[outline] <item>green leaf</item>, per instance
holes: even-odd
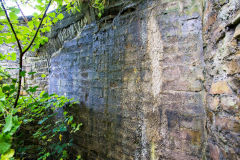
[[[82,123],[81,123],[79,124],[78,124],[76,128],[75,128],[73,132],[77,132],[80,128],[82,125]]]
[[[16,53],[14,52],[12,53],[8,53],[7,60],[15,61],[17,57]]]
[[[42,74],[41,77],[44,78],[47,76],[44,74]]]
[[[18,116],[14,116],[13,119],[13,126],[9,134],[11,135],[15,134],[15,133],[20,126],[21,124],[18,119]]]
[[[20,9],[19,8],[11,7],[10,6],[10,10],[16,14],[19,14],[20,13]]]
[[[12,57],[12,59],[10,60],[15,61],[16,61],[17,55],[14,51],[11,55]]]
[[[5,102],[5,95],[2,91],[2,88],[0,88],[0,101]]]
[[[11,91],[9,90],[11,89],[10,86],[7,85],[2,87],[3,92]]]
[[[0,54],[0,60],[5,60],[5,54],[4,56],[1,52]]]
[[[37,88],[40,86],[36,86],[34,87],[28,87],[30,88],[26,91],[32,92],[33,93],[37,91]]]
[[[55,12],[51,12],[53,13],[50,13],[47,15],[53,18],[55,18],[56,14]]]
[[[10,149],[11,145],[11,136],[7,134],[8,135],[4,134],[0,134],[0,154],[4,154],[5,153]]]
[[[62,132],[66,132],[67,130],[66,126],[63,126],[63,124],[60,128],[61,133]]]
[[[5,16],[5,13],[1,7],[0,10],[0,16]]]
[[[6,123],[3,129],[4,134],[5,133],[10,131],[13,125],[13,121],[12,114],[10,114],[6,117],[5,121]]]
[[[0,100],[0,112],[2,112],[3,114],[4,110],[4,105]]]
[[[38,17],[38,13],[36,12],[34,12],[33,15],[33,17]]]
[[[29,72],[28,74],[31,75],[33,75],[38,72]]]
[[[38,122],[39,125],[40,123],[40,125],[44,123],[48,118],[47,117]]]
[[[26,73],[26,71],[21,71],[20,74],[21,77],[25,77]]]
[[[39,10],[40,11],[41,11],[45,8],[41,5],[35,5],[35,8]]]
[[[55,23],[59,20],[56,18],[55,18],[51,21],[54,23]]]
[[[18,18],[18,17],[15,12],[10,12],[9,15],[10,19],[13,20],[17,20]]]
[[[45,93],[45,91],[42,91],[39,96],[42,97]]]
[[[44,98],[48,98],[49,96],[49,94],[47,93],[45,93],[40,97]]]
[[[29,21],[28,24],[28,25],[30,29],[34,29],[34,26],[33,21]]]
[[[61,13],[56,17],[60,20],[62,20],[64,17],[65,16]]]
[[[11,160],[9,159],[13,157],[15,152],[14,149],[10,149],[9,151],[2,155],[1,156],[1,160]]]
[[[2,25],[0,25],[0,31],[4,29],[4,26]]]

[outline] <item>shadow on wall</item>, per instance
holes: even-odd
[[[121,123],[121,117],[118,117],[118,119],[113,119],[111,115],[108,115],[109,119],[103,114],[93,110],[88,107],[82,102],[83,103],[73,105],[70,111],[69,112],[73,115],[76,122],[80,123],[84,124],[83,125],[78,132],[74,135],[73,140],[73,145],[70,152],[70,157],[72,153],[72,155],[76,156],[77,155],[81,155],[82,158],[88,160],[92,159],[96,159],[98,157],[103,157],[106,155],[99,155],[99,153],[103,153],[108,152],[107,144],[114,142],[114,139],[117,139],[115,132],[117,131],[118,127],[120,127]]]
[[[55,93],[76,99],[82,103],[75,106],[73,112],[79,120],[84,125],[81,131],[75,137],[73,150],[82,154],[87,160],[105,159],[128,159],[139,156],[136,150],[140,150],[139,139],[140,132],[138,131],[139,125],[137,105],[136,100],[136,91],[131,91],[131,85],[135,83],[131,75],[135,73],[134,67],[136,62],[133,57],[126,62],[125,57],[128,53],[137,54],[137,48],[132,49],[125,43],[133,42],[133,38],[139,42],[136,37],[135,32],[138,27],[139,18],[134,18],[131,12],[123,10],[121,17],[112,18],[106,17],[97,24],[93,23],[83,26],[79,30],[76,37],[72,39],[64,41],[61,49],[53,53],[50,62],[49,89],[49,93]],[[69,27],[70,32],[75,27]],[[74,29],[71,33],[75,33]]]

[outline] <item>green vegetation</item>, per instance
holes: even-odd
[[[81,155],[69,155],[69,149],[72,144],[73,139],[68,135],[77,132],[82,124],[74,121],[74,117],[66,111],[64,111],[65,107],[71,107],[74,101],[65,97],[54,94],[49,95],[46,91],[42,91],[40,95],[36,95],[36,93],[38,86],[34,86],[27,88],[22,83],[22,78],[27,75],[34,75],[35,72],[27,72],[23,70],[23,58],[26,52],[31,51],[35,51],[42,45],[48,42],[48,37],[44,36],[46,32],[50,31],[52,26],[65,17],[61,12],[61,8],[64,4],[69,12],[73,12],[80,11],[78,7],[82,1],[60,0],[20,0],[22,1],[12,0],[17,5],[8,7],[4,1],[0,0],[0,45],[7,44],[11,44],[13,48],[18,48],[18,53],[12,52],[13,53],[4,54],[0,53],[0,60],[9,60],[14,61],[18,60],[19,67],[17,68],[4,68],[0,66],[0,146],[0,156],[1,160],[18,159],[45,159],[49,158],[54,159],[81,159]],[[37,9],[41,14],[34,13],[32,18],[30,20],[25,17],[20,7],[19,3],[25,3]],[[98,9],[100,17],[104,8],[105,0],[94,0],[88,2],[91,6]],[[10,69],[18,70],[18,77],[11,75],[6,71]],[[56,12],[47,13],[49,8],[54,3],[57,7]],[[20,23],[18,16],[21,13],[24,19],[25,24]],[[28,96],[24,96],[19,93],[24,90]]]

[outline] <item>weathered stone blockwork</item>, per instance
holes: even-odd
[[[40,90],[47,88],[50,93],[56,93],[72,97],[82,103],[74,107],[75,118],[84,123],[82,130],[75,135],[74,154],[81,153],[85,159],[113,160],[136,159],[153,160],[172,159],[183,160],[206,159],[239,159],[239,133],[239,43],[239,23],[240,5],[238,0],[219,1],[211,0],[206,1],[188,0],[134,0],[118,1],[109,1],[109,6],[100,20],[95,20],[94,11],[84,7],[82,14],[68,15],[59,23],[55,26],[51,34],[49,43],[44,46],[33,56],[27,56],[27,62],[35,63],[26,67],[26,69],[46,74],[47,78],[26,79],[27,84],[42,83]]]
[[[240,71],[240,35],[239,31],[240,25],[240,0],[221,1],[221,2],[213,0],[214,1],[207,1],[204,13],[204,26],[203,31],[205,47],[204,46],[205,72],[206,79],[205,84],[207,95],[207,103],[206,107],[207,119],[207,130],[208,134],[206,154],[208,159],[239,159],[240,149],[240,121],[239,117],[240,113],[239,91],[240,87],[240,79],[239,75]]]
[[[132,3],[122,8],[114,19],[108,17],[98,24],[92,23],[83,27],[76,37],[71,40],[64,41],[61,49],[53,53],[50,61],[49,92],[54,92],[76,98],[87,108],[87,113],[79,112],[79,117],[86,125],[76,145],[85,150],[87,159],[127,159],[198,159],[203,157],[205,134],[204,127],[205,123],[203,79],[203,47],[202,42],[201,3],[189,1],[148,1],[144,1],[138,4]],[[201,7],[196,9],[195,5]]]

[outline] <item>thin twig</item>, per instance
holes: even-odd
[[[15,0],[16,3],[18,8],[19,8],[20,11],[26,23],[28,23],[28,20],[24,14],[21,8],[20,7],[20,6],[17,1],[18,0]]]
[[[33,38],[29,45],[28,46],[23,52],[22,54],[24,55],[30,48],[32,45],[34,41],[37,36],[39,30],[46,15],[48,8],[49,8],[52,1],[53,0],[50,0],[48,5],[45,11],[40,23]]]
[[[22,48],[20,42],[14,29],[10,19],[4,5],[2,1],[3,0],[0,0],[2,7],[5,13],[5,15],[8,21],[12,31],[14,35],[18,45],[20,53],[22,53]]]

